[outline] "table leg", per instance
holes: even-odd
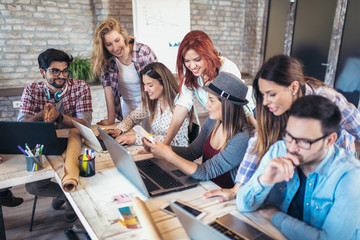
[[[5,228],[4,223],[2,208],[1,203],[0,205],[0,239],[5,240],[6,240]]]

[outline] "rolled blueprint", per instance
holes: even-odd
[[[136,196],[133,200],[135,210],[142,228],[144,231],[145,236],[152,240],[161,240],[163,239],[160,232],[152,218],[150,213],[144,201],[143,201],[137,197]]]
[[[79,172],[79,165],[78,156],[80,155],[81,151],[81,136],[79,132],[76,128],[74,128],[69,131],[68,145],[67,146],[64,164],[63,166],[63,170],[62,185],[63,189],[67,192],[70,192],[75,191],[78,184]]]

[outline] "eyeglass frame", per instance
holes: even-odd
[[[285,142],[289,143],[293,143],[292,142],[294,139],[296,144],[299,148],[306,150],[310,150],[312,145],[313,144],[329,136],[331,133],[326,134],[323,136],[314,140],[311,140],[303,138],[296,138],[290,134],[287,130],[285,130],[284,137]],[[309,147],[307,148],[305,148],[299,145],[298,142],[299,141],[307,141],[309,143]],[[290,136],[291,137],[291,141],[287,141],[286,139],[286,135]]]
[[[67,68],[65,68],[65,69],[61,71],[60,69],[54,68],[48,68],[44,69],[45,71],[49,70],[52,74],[55,77],[59,77],[61,73],[64,77],[66,77],[66,78],[70,76],[70,70]],[[68,72],[66,76],[64,73],[64,71],[67,71]],[[58,75],[56,75],[54,71],[58,71]]]

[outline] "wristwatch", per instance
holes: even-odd
[[[61,123],[62,122],[64,118],[62,114],[59,112],[59,115],[55,121],[58,123]]]

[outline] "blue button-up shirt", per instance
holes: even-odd
[[[269,161],[276,157],[286,155],[286,146],[285,141],[277,141],[264,156],[257,170],[248,183],[241,187],[236,198],[238,209],[242,212],[253,211],[269,205],[276,207],[281,210],[272,216],[272,223],[289,239],[360,239],[360,162],[350,154],[343,149],[333,145],[329,150],[325,157],[317,167],[314,172],[310,173],[307,178],[304,200],[303,222],[286,214],[291,202],[295,195],[300,185],[299,178],[296,170],[292,179],[288,182],[283,182],[268,186],[264,186],[259,183],[258,178],[263,172]]]

